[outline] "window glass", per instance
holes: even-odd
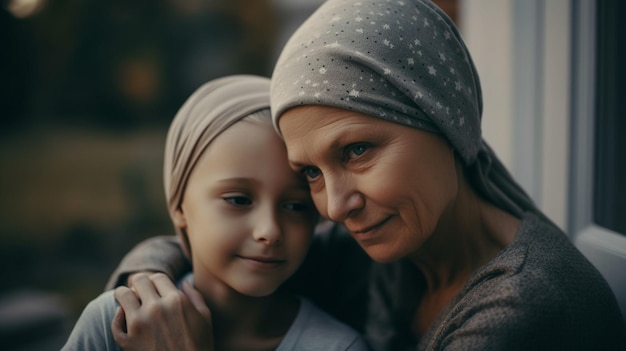
[[[596,131],[594,189],[595,198],[593,206],[595,223],[622,234],[626,234],[626,68],[624,64],[626,60],[626,2],[619,0],[598,1],[597,74],[597,106]]]

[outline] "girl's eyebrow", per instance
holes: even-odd
[[[226,178],[215,180],[221,185],[226,185],[247,186],[259,186],[262,184],[257,180],[252,178],[240,177],[233,177],[231,178]],[[309,188],[308,183],[304,182],[293,183],[293,188],[299,190],[306,191],[308,194]]]
[[[242,177],[226,177],[228,178],[224,178],[216,180],[217,183],[227,184],[244,185],[253,185],[258,184],[258,181],[254,179],[250,178]]]

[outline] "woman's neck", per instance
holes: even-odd
[[[440,313],[462,290],[472,273],[491,260],[501,251],[513,242],[520,224],[520,220],[502,210],[479,198],[461,176],[458,197],[442,217],[435,231],[419,250],[412,255],[411,259],[421,271],[426,281],[426,288],[413,318],[412,329],[415,336],[419,338],[427,331]]]
[[[435,231],[419,250],[411,257],[413,262],[419,267],[426,279],[428,292],[433,293],[439,291],[460,290],[472,273],[492,259],[503,249],[512,243],[516,235],[520,220],[480,198],[471,188],[461,175],[459,190],[456,200],[447,210],[441,218]]]

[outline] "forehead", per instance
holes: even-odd
[[[409,128],[404,126],[360,113],[334,107],[324,106],[299,106],[286,111],[279,120],[279,127],[288,149],[290,159],[298,158],[299,154],[312,146],[326,148],[331,148],[346,138],[355,135],[363,136],[378,133],[404,129]]]
[[[296,107],[288,110],[280,118],[278,123],[281,133],[285,139],[293,139],[307,136],[322,132],[326,133],[334,131],[338,128],[364,128],[376,126],[379,127],[385,125],[388,127],[401,126],[381,119],[369,116],[361,113],[339,108],[327,106],[315,106],[312,105]]]
[[[375,126],[384,121],[363,114],[334,107],[324,106],[299,106],[288,110],[283,114],[278,122],[279,127],[287,148],[289,163],[296,168],[311,163],[315,160],[339,149],[342,145],[351,141],[355,138],[363,138],[374,131],[378,134],[381,129]]]
[[[273,128],[270,122],[260,122],[240,121],[226,130],[213,141],[203,153],[194,168],[193,173],[202,175],[204,179],[209,180],[242,177],[268,182],[273,178],[277,182],[292,182],[296,175],[288,167],[286,150],[284,144]]]
[[[228,155],[235,159],[248,158],[255,156],[262,157],[265,155],[260,147],[264,146],[268,147],[277,142],[279,138],[272,129],[271,124],[258,122],[253,122],[242,120],[229,127],[214,139],[204,152],[203,156]],[[281,150],[274,150],[275,152]]]
[[[301,106],[286,111],[279,121],[279,126],[287,148],[289,161],[292,166],[301,166],[318,163],[316,161],[341,155],[345,147],[357,143],[372,143],[378,146],[391,146],[427,153],[438,148],[451,148],[446,139],[440,134],[392,122],[360,113],[339,108],[324,106]]]

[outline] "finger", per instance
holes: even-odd
[[[127,278],[126,279],[126,285],[131,288],[132,288],[133,284],[133,280],[134,276],[141,274],[151,274],[155,273],[155,271],[145,270],[147,271],[143,271],[129,274]]]
[[[204,317],[209,320],[211,319],[211,312],[206,303],[203,297],[199,291],[192,287],[188,281],[184,281],[182,287],[183,291],[187,296],[190,300],[198,312]]]
[[[114,296],[122,308],[124,309],[125,313],[130,313],[140,308],[141,303],[138,297],[133,290],[129,289],[130,288],[123,286],[119,286],[114,291]]]
[[[156,273],[149,276],[158,293],[162,298],[170,294],[175,294],[179,293],[179,291],[171,280],[168,276],[162,273]]]
[[[126,326],[126,321],[125,314],[123,308],[118,307],[115,315],[113,319],[111,324],[111,328],[115,341],[119,344],[123,344],[128,337]]]
[[[137,274],[132,277],[133,284],[133,288],[137,294],[140,301],[143,304],[159,299],[160,297],[153,283],[148,274],[143,273]]]

